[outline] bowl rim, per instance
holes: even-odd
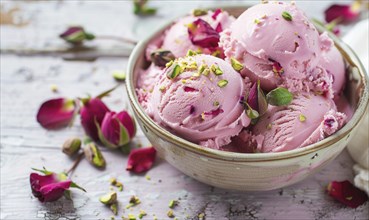
[[[357,108],[350,121],[346,124],[338,131],[332,135],[320,141],[302,148],[281,152],[257,153],[246,153],[230,152],[207,148],[191,142],[177,136],[164,129],[154,122],[145,112],[139,103],[136,92],[136,88],[133,76],[137,61],[145,54],[145,50],[148,43],[173,23],[175,19],[169,21],[160,28],[152,33],[136,45],[131,54],[128,61],[126,83],[126,87],[130,103],[135,114],[148,129],[167,141],[181,148],[206,157],[228,161],[252,162],[273,161],[280,160],[289,158],[293,158],[308,154],[315,153],[319,150],[329,147],[343,139],[345,137],[349,138],[351,131],[359,125],[368,107],[369,99],[369,89],[368,84],[369,80],[365,70],[361,62],[353,50],[345,43],[333,34],[329,33],[328,34],[333,40],[335,44],[350,65],[357,68],[363,86],[361,99],[360,97]],[[324,30],[322,26],[316,25],[318,30]],[[225,9],[228,7],[222,7]]]

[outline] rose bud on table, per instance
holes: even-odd
[[[52,99],[45,102],[41,105],[39,109],[36,117],[39,124],[43,127],[47,129],[57,129],[65,127],[71,124],[75,115],[77,108],[75,100],[71,99],[61,98]]]
[[[64,173],[57,174],[53,172],[45,170],[32,169],[40,172],[46,175],[40,175],[36,173],[30,173],[30,182],[33,195],[38,198],[42,202],[50,202],[55,201],[59,199],[64,195],[69,198],[69,188],[77,188],[81,190],[86,192],[85,190],[67,178],[66,174]]]
[[[66,31],[58,36],[67,42],[76,45],[84,43],[82,42],[86,40],[88,40],[89,41],[95,39],[95,36],[92,34],[85,31],[83,27],[79,26],[70,26]]]
[[[118,113],[112,112],[107,112],[104,117],[101,123],[101,128],[97,123],[98,132],[100,140],[102,144],[109,148],[115,149],[123,146],[129,143],[135,135],[136,131],[135,123],[133,118],[125,111],[122,111]]]

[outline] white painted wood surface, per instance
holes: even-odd
[[[127,58],[100,58],[93,62],[67,61],[57,57],[41,56],[20,56],[7,53],[0,56],[1,93],[1,219],[110,219],[111,211],[97,200],[99,196],[109,191],[109,177],[115,177],[124,184],[124,192],[118,192],[119,214],[116,219],[144,210],[149,214],[143,219],[153,219],[154,214],[160,219],[167,219],[168,204],[171,199],[178,199],[180,203],[174,210],[174,214],[180,219],[199,219],[199,214],[204,213],[206,219],[367,219],[369,215],[369,203],[355,209],[348,208],[336,202],[326,194],[325,187],[332,180],[352,180],[353,174],[351,168],[353,163],[346,151],[322,171],[302,182],[289,187],[268,192],[244,193],[214,188],[195,181],[176,170],[164,161],[158,159],[153,169],[146,174],[152,178],[148,181],[144,175],[131,175],[125,171],[126,156],[120,153],[103,149],[103,153],[108,162],[107,168],[102,171],[95,169],[84,160],[74,173],[72,179],[87,189],[87,193],[73,191],[73,202],[63,199],[53,203],[42,204],[32,196],[29,183],[29,175],[32,167],[40,168],[44,166],[51,170],[62,171],[72,166],[72,161],[60,151],[64,140],[72,136],[83,136],[82,128],[77,121],[73,127],[58,131],[47,131],[41,128],[35,120],[35,116],[40,103],[50,98],[63,96],[70,97],[82,96],[88,93],[94,95],[113,86],[115,82],[111,76],[112,70],[125,69]],[[136,39],[140,39],[169,18],[199,6],[226,4],[210,1],[200,2],[179,1],[151,2],[159,8],[159,14],[153,17],[137,18],[132,13],[131,3],[127,1],[26,1],[1,1],[2,10],[8,10],[16,7],[20,9],[13,14],[15,24],[22,18],[27,24],[18,26],[12,25],[1,25],[1,49],[17,51],[27,49],[33,50],[65,46],[56,36],[69,24],[81,24],[89,31],[103,35],[118,35]],[[117,111],[128,107],[127,97],[123,85],[104,100],[110,107]],[[330,2],[305,2],[298,3],[313,17],[320,17],[323,10]],[[141,204],[128,210],[124,209],[132,195],[137,195],[141,200]],[[134,143],[146,146],[148,142],[140,130]],[[118,48],[110,42],[95,42],[90,45]],[[59,93],[51,93],[50,84],[57,84]],[[248,4],[233,1],[227,4]]]

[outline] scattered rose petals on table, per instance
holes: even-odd
[[[39,109],[36,117],[39,124],[43,127],[47,129],[57,129],[65,127],[71,124],[73,120],[75,113],[77,109],[76,105],[75,100],[71,99],[61,98],[52,99],[45,102],[41,105]]]
[[[327,190],[329,195],[338,201],[352,208],[356,208],[361,205],[368,201],[368,197],[366,193],[363,191],[357,188],[350,182],[346,180],[341,182],[333,181],[328,185]]]
[[[357,20],[360,14],[360,5],[357,5],[357,3],[355,3],[351,5],[340,5],[336,4],[332,5],[327,9],[325,11],[325,21],[329,23],[336,19],[338,19],[340,24],[341,23],[348,23]]]
[[[156,156],[156,152],[155,148],[151,147],[146,148],[134,149],[130,152],[126,168],[126,170],[136,173],[141,173],[147,171],[153,166]]]

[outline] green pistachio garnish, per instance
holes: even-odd
[[[170,201],[168,206],[170,207],[168,208],[173,208],[178,205],[178,201],[176,200],[172,200]]]
[[[239,71],[243,69],[244,68],[242,64],[237,60],[235,58],[231,58],[231,64],[234,70]]]
[[[171,209],[167,212],[167,216],[170,218],[174,218],[175,217],[174,213],[172,209]]]
[[[184,84],[187,82],[186,79],[182,79],[181,82]]]
[[[259,24],[260,22],[260,20],[259,19],[255,19],[254,22],[255,24]]]
[[[292,21],[292,17],[290,13],[286,11],[285,10],[282,14],[282,16],[285,20],[290,21]]]
[[[111,204],[110,207],[111,211],[116,215],[117,215],[118,211],[117,203],[113,203],[115,204]]]
[[[223,71],[218,67],[220,66],[218,66],[214,64],[213,64],[210,69],[211,69],[212,72],[216,75],[222,75],[223,73]]]
[[[176,64],[172,69],[168,71],[167,76],[168,78],[173,79],[177,77],[181,72],[182,69],[180,65]]]
[[[132,196],[129,201],[129,203],[126,207],[127,209],[131,207],[141,203],[140,199],[136,196]]]
[[[225,87],[228,83],[228,81],[226,80],[222,80],[218,81],[217,85],[221,88]]]
[[[141,209],[138,215],[139,219],[141,219],[148,214],[144,211],[142,210]]]
[[[217,106],[215,107],[219,106],[220,103],[218,101],[214,101],[213,104],[213,106]]]
[[[210,69],[206,68],[208,69],[206,69],[201,73],[205,76],[208,76],[210,73]]]
[[[201,119],[204,120],[205,120],[205,113],[203,113],[205,112],[201,113]]]
[[[188,50],[186,56],[193,56],[198,54],[194,51],[190,50]]]
[[[279,87],[269,92],[266,96],[267,102],[272,105],[277,106],[285,106],[290,104],[293,99],[293,94],[289,92],[286,88]]]
[[[136,220],[136,218],[134,214],[128,214],[128,220]]]
[[[175,57],[172,52],[168,50],[167,50],[160,49],[153,51],[150,56],[153,63],[158,66],[162,67],[166,66],[167,63],[175,59]]]
[[[267,125],[267,129],[270,130],[272,128],[272,124],[270,123]]]
[[[172,59],[170,62],[169,60],[168,64],[167,62],[165,66],[167,67],[167,68],[171,66],[174,62]]]
[[[126,73],[124,71],[116,70],[112,72],[113,78],[117,81],[125,81],[126,77]]]
[[[70,138],[66,140],[63,145],[62,148],[63,153],[68,154],[66,155],[71,156],[80,150],[81,146],[81,140],[78,138]]]
[[[163,85],[164,86],[160,86],[159,89],[162,93],[165,89],[165,86]]]
[[[193,76],[200,76],[204,71],[207,67],[207,65],[206,64],[202,64],[198,69],[198,73],[197,71],[196,75]]]
[[[192,12],[193,16],[197,17],[200,16],[206,15],[208,12],[206,10],[202,9],[194,9]]]
[[[306,120],[306,116],[305,116],[302,114],[300,114],[299,117],[300,122],[305,122]]]
[[[106,164],[105,160],[101,152],[98,148],[94,143],[89,143],[83,148],[86,159],[93,165],[96,167],[100,168],[104,168]]]
[[[100,202],[106,205],[112,205],[110,204],[116,203],[117,199],[117,195],[116,192],[109,192],[109,193],[103,196],[102,196],[99,198]]]

